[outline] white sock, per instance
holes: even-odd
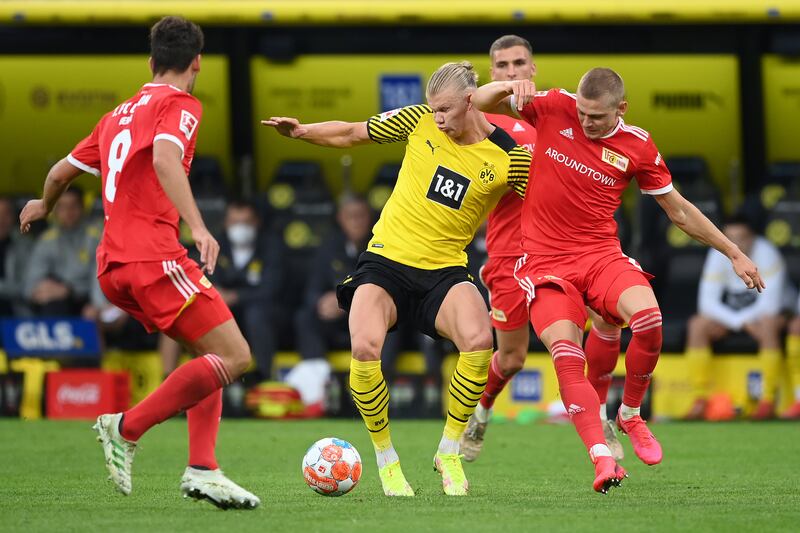
[[[479,402],[475,409],[473,415],[479,423],[487,423],[489,419],[491,414],[491,410],[484,408],[480,402]]]
[[[794,391],[795,401],[796,401],[800,402],[800,385],[796,386],[795,385]]]
[[[640,416],[640,407],[633,408],[626,405],[622,402],[619,412],[620,416],[623,420],[627,420],[635,416]]]
[[[375,449],[378,466],[379,469],[391,463],[399,461],[399,457],[397,453],[392,445],[390,445],[389,448],[382,450]]]
[[[458,454],[460,449],[458,441],[449,439],[447,437],[443,436],[439,444],[438,453],[445,454]]]
[[[607,413],[607,408],[606,403],[602,403],[600,406],[600,418],[602,422],[606,422],[608,420]]]
[[[594,463],[598,457],[613,457],[612,453],[606,444],[595,444],[590,448],[589,453],[591,459]]]

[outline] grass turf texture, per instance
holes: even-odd
[[[333,532],[370,531],[569,531],[592,530],[631,531],[796,531],[800,516],[800,425],[791,423],[683,424],[653,425],[664,447],[664,463],[648,468],[637,460],[623,435],[629,480],[606,496],[592,492],[593,469],[571,426],[496,424],[487,431],[487,445],[479,461],[465,466],[471,489],[469,496],[456,499],[442,495],[440,477],[432,471],[432,459],[443,425],[434,421],[392,421],[392,431],[407,478],[418,494],[414,499],[387,498],[382,495],[371,446],[361,422],[324,420],[299,422],[223,421],[217,452],[227,475],[262,498],[262,507],[254,511],[221,511],[207,503],[181,499],[178,488],[187,448],[185,420],[174,420],[155,428],[144,437],[134,463],[133,494],[127,498],[113,490],[103,465],[102,453],[88,422],[27,422],[0,420],[0,531],[90,531],[104,529],[118,531],[198,531],[228,528],[232,531],[310,531]],[[365,470],[360,484],[349,494],[336,499],[315,495],[305,484],[299,466],[308,445],[327,435],[347,439],[360,450]]]

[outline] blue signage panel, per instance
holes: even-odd
[[[387,111],[410,105],[419,104],[424,103],[422,87],[422,80],[421,75],[382,75],[380,79],[380,90],[381,112]]]
[[[69,318],[57,319],[50,318],[46,319],[12,319],[2,320],[2,333],[4,349],[9,357],[42,356],[62,356],[99,357],[100,351],[100,346],[97,328],[95,323],[87,320]]]
[[[512,389],[511,393],[513,401],[518,401],[539,402],[542,398],[542,378],[540,370],[522,370],[515,375],[511,384]]]

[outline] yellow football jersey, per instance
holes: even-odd
[[[500,127],[485,139],[472,145],[458,145],[436,127],[431,107],[425,105],[414,105],[372,116],[368,122],[369,137],[376,143],[408,142],[396,185],[375,226],[368,250],[404,265],[429,270],[468,264],[465,248],[472,239],[479,226],[509,187],[524,197],[531,160],[531,154],[519,145]]]

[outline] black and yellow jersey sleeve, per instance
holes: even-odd
[[[407,141],[408,138],[415,129],[420,120],[424,115],[432,113],[432,109],[426,105],[413,105],[371,116],[367,123],[368,134],[371,140],[377,143],[382,144]]]
[[[508,186],[514,190],[520,197],[524,198],[527,186],[532,158],[532,154],[521,146],[517,145],[509,152],[510,162],[507,180]]]

